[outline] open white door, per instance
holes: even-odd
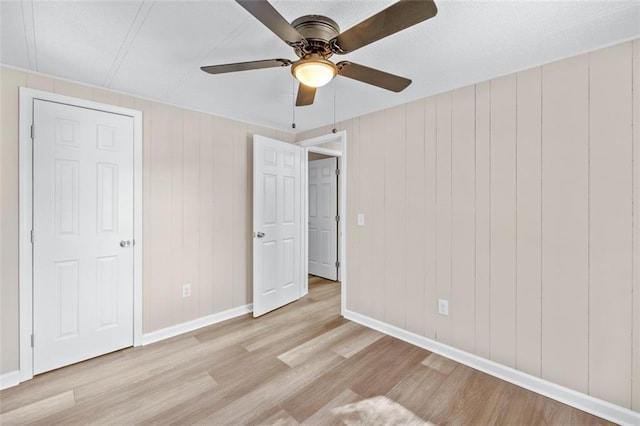
[[[301,295],[303,251],[301,246],[302,226],[301,203],[301,148],[295,145],[261,136],[254,135],[253,228],[253,313],[256,317],[273,310],[298,299]]]
[[[309,274],[319,276],[333,281],[337,280],[337,226],[338,222],[337,203],[337,158],[327,158],[308,162],[308,242],[309,246],[308,257],[309,262],[308,267]]]

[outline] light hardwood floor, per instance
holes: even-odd
[[[182,424],[341,424],[345,421],[358,424],[419,424],[423,421],[435,424],[607,424],[603,420],[346,320],[339,315],[340,284],[311,277],[309,296],[258,319],[247,315],[147,346],[127,349],[41,375],[16,387],[0,392],[2,424]]]

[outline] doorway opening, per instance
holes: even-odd
[[[340,275],[338,225],[340,219],[338,193],[338,182],[340,170],[338,157],[312,152],[308,152],[308,215],[307,219],[308,225],[308,271],[310,275],[320,277],[332,281],[339,281]]]
[[[346,304],[346,132],[342,131],[302,141],[298,144],[304,148],[303,188],[305,188],[304,236],[305,240],[304,246],[305,250],[304,263],[307,278],[305,294],[309,291],[309,285],[324,285],[332,283],[341,283],[341,310],[343,314]]]

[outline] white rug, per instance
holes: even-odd
[[[423,426],[432,425],[432,423],[426,422],[407,409],[403,406],[384,396],[378,396],[372,398],[334,408],[330,410],[334,415],[338,416],[342,422],[348,426],[358,426],[362,425],[373,426],[388,426],[392,425]]]

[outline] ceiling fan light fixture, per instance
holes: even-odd
[[[308,58],[304,58],[294,63],[291,69],[293,76],[301,83],[309,87],[313,87],[315,88],[323,86],[330,82],[337,74],[337,67],[331,61],[318,57],[313,56]]]

